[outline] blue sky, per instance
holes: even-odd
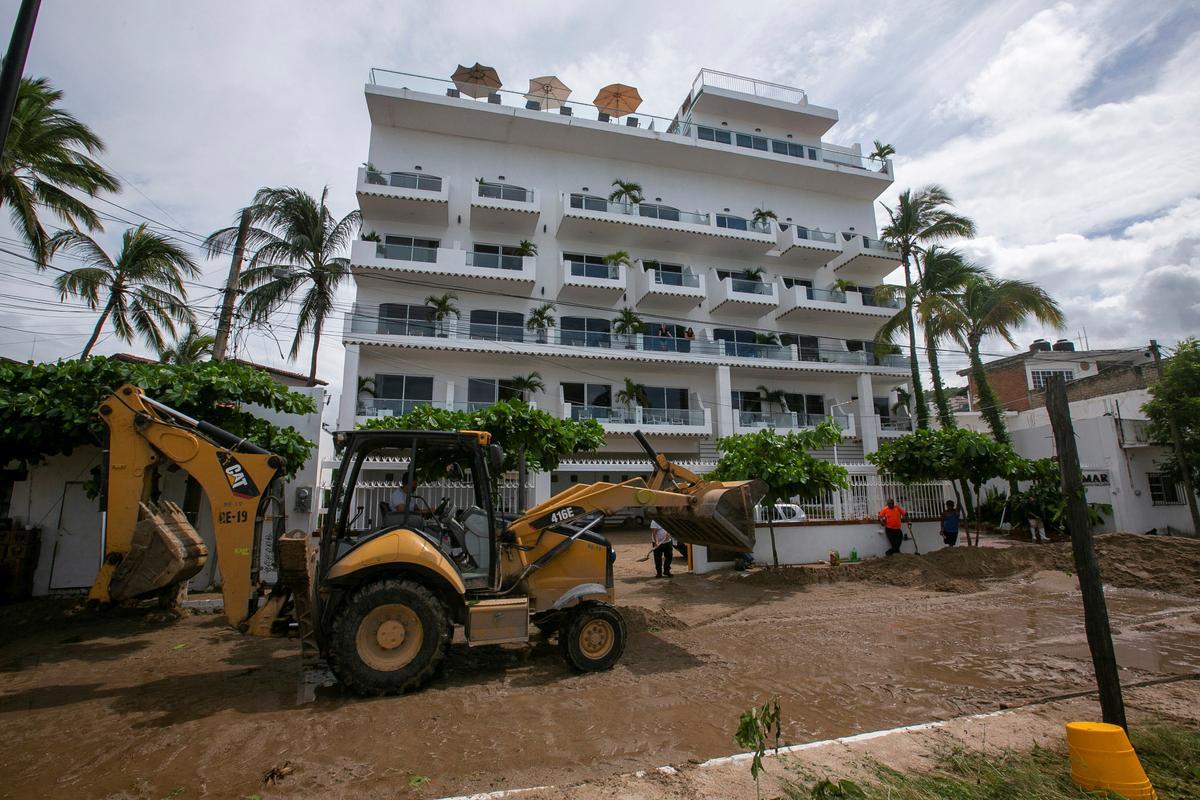
[[[1058,297],[1068,313],[1067,337],[1086,334],[1091,347],[1139,346],[1152,337],[1168,343],[1200,331],[1200,103],[1200,10],[1189,2],[761,2],[748,7],[702,2],[340,2],[163,2],[114,0],[44,3],[26,72],[47,77],[66,92],[66,106],[100,133],[109,147],[102,160],[124,178],[126,191],[100,207],[118,219],[137,220],[137,213],[201,236],[230,222],[259,186],[291,184],[316,192],[327,183],[336,211],[353,209],[355,168],[365,158],[369,129],[362,88],[372,65],[444,77],[460,62],[492,64],[514,85],[531,75],[558,74],[582,97],[615,80],[639,86],[649,113],[671,116],[701,66],[804,87],[813,103],[838,108],[842,120],[826,138],[836,143],[888,141],[897,147],[895,193],[908,186],[941,182],[978,223],[980,236],[961,248],[1003,275],[1037,280]],[[95,316],[77,305],[58,305],[46,273],[36,274],[18,258],[0,252],[0,355],[49,359],[79,353]],[[199,314],[208,313],[228,264],[211,262],[192,293]],[[242,353],[271,363],[286,364],[272,336],[254,335]],[[322,348],[322,376],[340,378],[341,347],[334,335]],[[0,23],[6,36],[18,3],[0,0]],[[110,242],[127,226],[114,218],[106,223]],[[288,318],[273,331],[286,351]],[[108,339],[98,351],[137,350]],[[1021,341],[1047,333],[1029,329]]]

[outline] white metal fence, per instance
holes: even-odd
[[[850,474],[848,490],[830,492],[811,498],[793,498],[790,502],[801,507],[809,521],[832,521],[874,519],[888,498],[892,498],[914,518],[940,517],[946,501],[956,499],[952,485],[948,482],[904,483],[889,477],[864,474]],[[756,520],[766,522],[766,509],[760,506],[756,511]]]
[[[356,530],[368,530],[382,525],[382,503],[390,507],[392,494],[401,487],[399,482],[375,481],[364,481],[355,486],[350,515],[353,520],[349,527]],[[431,507],[436,507],[442,498],[450,497],[451,508],[460,509],[475,505],[475,489],[471,482],[444,482],[421,483],[417,488],[416,494],[427,500]],[[514,478],[507,478],[499,483],[498,511],[510,512],[518,510],[518,481]],[[526,496],[532,502],[531,484],[527,484],[528,489]]]

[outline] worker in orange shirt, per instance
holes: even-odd
[[[878,516],[888,540],[890,547],[886,552],[887,556],[900,553],[903,540],[902,522],[908,516],[907,511],[896,504],[893,498],[888,498],[886,506],[880,511]]]

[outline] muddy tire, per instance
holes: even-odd
[[[559,644],[560,650],[567,663],[580,672],[602,671],[611,668],[622,655],[627,636],[626,626],[622,616],[614,607],[605,603],[591,602],[580,605],[559,630]]]
[[[414,581],[391,579],[366,584],[358,588],[343,605],[332,622],[328,660],[332,670],[341,683],[360,695],[373,696],[402,693],[418,688],[434,675],[447,652],[451,631],[447,611],[441,602],[428,588]]]

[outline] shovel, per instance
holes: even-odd
[[[911,521],[907,523],[907,528],[909,537],[912,541],[914,545],[914,550],[917,555],[920,555],[919,547],[917,541],[913,532],[913,527]]]
[[[648,561],[651,557],[653,553],[654,548],[651,548],[647,555],[637,560],[635,563],[640,563]]]

